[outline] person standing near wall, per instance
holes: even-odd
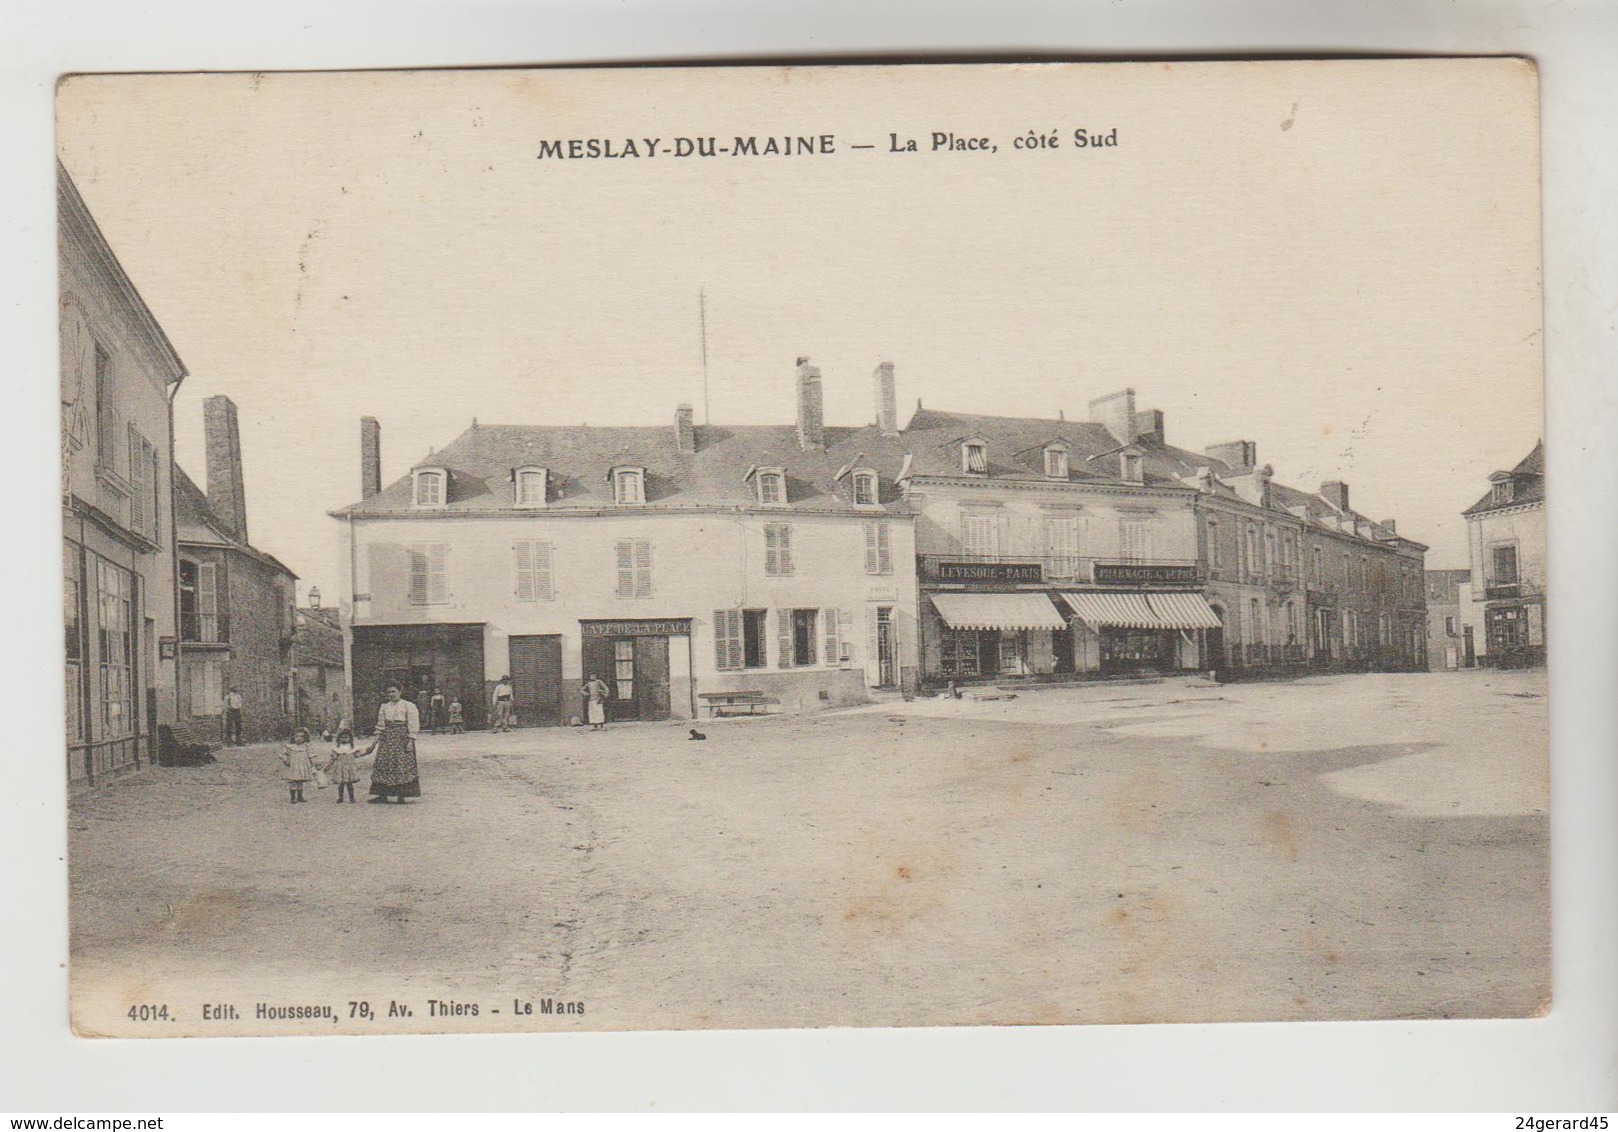
[[[497,684],[493,694],[494,720],[492,730],[497,732],[510,730],[513,725],[513,694],[509,675],[503,675]]]
[[[224,741],[227,746],[243,746],[243,720],[244,698],[239,687],[233,685],[229,689],[223,699],[225,732]]]

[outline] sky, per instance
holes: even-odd
[[[202,483],[202,400],[222,392],[239,404],[251,540],[330,596],[340,594],[339,523],[327,514],[359,497],[358,417],[380,419],[387,482],[472,423],[670,424],[681,400],[720,423],[790,422],[795,359],[808,355],[823,370],[828,424],[874,420],[871,371],[895,363],[902,420],[915,404],[970,413],[1083,417],[1089,400],[1133,386],[1140,407],[1165,411],[1168,442],[1189,449],[1250,438],[1279,481],[1310,489],[1335,478],[1350,483],[1353,507],[1430,546],[1429,568],[1466,565],[1464,510],[1542,435],[1536,108],[1531,70],[1500,60],[956,67],[98,76],[67,79],[58,90],[58,150],[106,237],[191,372],[175,403],[178,460]],[[538,158],[543,140],[709,137],[834,134],[833,155],[563,160]],[[934,133],[989,140],[995,151],[931,149]],[[1119,138],[1116,147],[1075,147],[1077,130]],[[699,292],[705,295],[707,368],[699,328]],[[1033,135],[1059,144],[1023,150],[1012,143]]]

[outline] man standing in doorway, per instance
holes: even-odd
[[[238,686],[231,686],[224,699],[225,734],[224,739],[227,746],[243,746],[243,718],[244,698]]]
[[[509,676],[502,676],[494,691],[494,718],[493,731],[509,731],[513,723],[512,711],[513,705],[513,695]]]

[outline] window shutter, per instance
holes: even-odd
[[[791,575],[793,571],[791,540],[791,527],[787,525],[779,525],[778,533],[779,572],[783,575]]]
[[[789,668],[793,666],[793,630],[792,611],[787,609],[778,609],[777,613],[778,635],[778,668]]]
[[[635,597],[648,597],[652,595],[652,575],[651,544],[647,541],[637,541],[635,545]]]
[[[154,542],[161,541],[161,512],[159,484],[160,480],[159,466],[155,447],[147,442],[144,447],[145,457],[150,475],[148,486],[151,512],[151,537]]]
[[[634,552],[633,542],[627,540],[620,540],[615,543],[617,574],[617,596],[624,598],[633,597],[635,588]]]
[[[778,539],[779,529],[775,524],[766,524],[765,529],[766,555],[765,571],[767,575],[778,575],[780,571],[780,564],[779,543]]]
[[[714,613],[715,668],[719,670],[726,670],[730,668],[730,641],[732,633],[731,615],[735,611],[719,610]]]
[[[885,575],[892,573],[892,564],[890,526],[887,522],[879,522],[877,526],[878,548],[878,573]]]
[[[212,563],[199,563],[198,568],[198,576],[196,594],[197,609],[199,616],[212,617],[217,613],[217,566]]]
[[[131,527],[136,533],[146,534],[149,503],[145,480],[147,468],[147,462],[141,437],[131,424],[128,429],[127,453],[129,461],[129,481],[131,489]]]
[[[425,605],[429,600],[427,552],[424,547],[419,544],[410,547],[408,553],[410,566],[409,595],[410,604]]]
[[[429,572],[428,583],[429,603],[434,604],[442,604],[448,602],[447,575],[447,543],[430,544],[428,555],[428,564]]]
[[[553,545],[547,541],[535,541],[533,545],[532,557],[533,561],[535,600],[553,601],[555,595],[553,567]]]
[[[822,610],[824,638],[824,663],[829,666],[836,666],[839,662],[840,657],[838,611],[832,608]]]
[[[880,642],[878,624],[878,611],[876,607],[866,607],[866,631],[867,645],[865,657],[866,683],[874,688],[880,684],[881,672]]]
[[[530,602],[535,600],[534,543],[527,540],[519,540],[514,545],[516,564],[516,597],[518,601]]]

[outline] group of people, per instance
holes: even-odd
[[[606,703],[610,694],[609,686],[593,671],[581,688],[583,719],[592,730],[604,730],[606,721]],[[493,714],[491,732],[509,732],[516,724],[514,697],[510,675],[503,675],[497,683],[493,695]],[[575,723],[582,722],[576,718]]]
[[[424,729],[434,733],[446,731],[453,734],[464,733],[464,719],[462,703],[458,695],[446,696],[442,690],[434,686],[421,688],[416,703],[424,705],[425,715],[423,722]]]
[[[402,698],[402,689],[395,683],[386,688],[386,699],[379,709],[375,736],[363,751],[358,747],[350,729],[341,728],[319,762],[318,773],[337,786],[337,804],[354,803],[359,760],[375,754],[370,769],[369,802],[403,804],[406,799],[421,796],[415,738],[421,731],[420,712],[415,704]],[[304,791],[309,781],[318,781],[315,749],[309,729],[299,727],[283,750],[282,758],[290,805],[305,802]]]

